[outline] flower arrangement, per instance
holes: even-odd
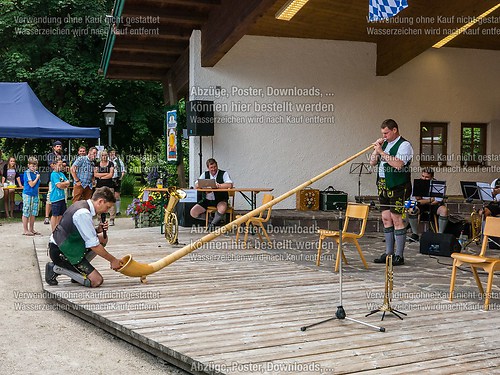
[[[163,217],[163,206],[160,193],[151,193],[146,201],[143,200],[144,188],[142,190],[138,198],[134,198],[130,205],[127,207],[126,214],[131,217],[135,221],[136,227],[147,227],[160,225]]]
[[[153,197],[149,197],[147,201],[143,201],[138,198],[134,198],[130,205],[127,208],[126,213],[128,216],[132,216],[132,219],[137,220],[141,214],[147,213],[151,212],[156,209],[156,206],[153,201]]]

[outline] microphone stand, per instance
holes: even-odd
[[[361,175],[364,174],[371,174],[370,165],[369,163],[365,163],[361,162],[362,163],[353,163],[351,164],[349,173],[352,174],[357,174],[358,176],[358,196],[354,198],[357,203],[361,203],[362,202],[361,193]]]
[[[342,249],[343,241],[343,223],[342,210],[339,210],[339,243],[338,248],[339,250],[337,255],[339,258],[339,304],[336,311],[335,316],[326,319],[300,328],[301,331],[305,331],[309,328],[328,322],[335,319],[342,320],[347,320],[355,322],[375,329],[381,332],[385,332],[385,328],[377,326],[355,319],[346,316],[346,313],[343,306],[342,295],[343,291],[342,286],[342,268],[343,260],[342,262],[343,247]]]

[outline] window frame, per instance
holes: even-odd
[[[486,154],[487,131],[488,123],[482,123],[462,122],[461,125],[460,161],[460,166],[483,166]],[[466,158],[464,154],[464,128],[476,129],[475,128],[481,129],[479,145],[481,146],[481,158],[478,158],[482,161],[474,160],[469,160],[469,158]],[[475,137],[471,136],[472,143],[466,145],[471,146],[471,150],[473,150],[475,145],[474,138]],[[473,158],[474,154],[472,151],[471,155]],[[475,133],[472,129],[471,134]]]
[[[449,122],[425,121],[420,121],[420,132],[419,136],[420,146],[420,166],[446,166],[448,158],[448,130]],[[435,160],[425,160],[422,153],[424,145],[428,145],[430,144],[431,148],[431,155],[436,156]],[[432,130],[439,128],[443,130],[441,132],[442,136],[442,143],[434,142],[432,138],[434,134]],[[431,142],[429,143],[423,143],[423,129],[425,126],[431,134]],[[441,159],[432,152],[436,144],[442,147],[443,151]]]

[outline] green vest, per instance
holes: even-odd
[[[410,160],[399,170],[391,166],[387,163],[384,164],[385,179],[387,188],[391,189],[397,186],[402,185],[406,183],[411,182],[411,172],[409,167],[411,162]],[[388,154],[391,156],[396,156],[400,146],[405,140],[402,136],[394,145],[390,150]],[[388,142],[385,141],[382,146],[383,151],[387,146]]]
[[[74,203],[67,209],[58,225],[53,232],[53,237],[59,248],[72,265],[78,264],[84,257],[86,252],[85,242],[73,222],[73,216],[79,209],[83,208],[91,210],[87,201],[79,201]]]

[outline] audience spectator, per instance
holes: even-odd
[[[121,213],[121,183],[124,176],[126,172],[126,168],[124,163],[119,156],[116,150],[112,149],[109,153],[109,159],[113,162],[114,166],[113,183],[114,181],[114,191],[116,202],[115,204],[116,214],[118,217]]]
[[[73,191],[73,203],[74,203],[80,200],[87,200],[91,198],[92,194],[94,178],[94,163],[97,153],[97,147],[90,147],[87,155],[78,157],[73,164],[70,170],[70,172],[74,182]]]
[[[20,175],[17,170],[16,164],[16,160],[12,155],[7,161],[3,168],[2,177],[1,181],[4,187],[11,187],[8,189],[4,189],[4,203],[6,218],[14,218],[15,196],[15,186],[23,187],[21,180]]]
[[[70,183],[64,173],[62,172],[65,167],[62,160],[59,156],[53,164],[54,168],[50,180],[52,187],[50,195],[50,200],[52,203],[52,207],[51,228],[53,232],[59,223],[67,207],[66,204],[66,200],[65,189],[68,188]]]
[[[49,168],[49,176],[48,191],[46,200],[45,213],[45,217],[44,224],[50,224],[50,218],[49,220],[51,210],[51,206],[50,195],[52,187],[50,180],[50,175],[54,169],[54,165],[57,158],[61,158],[64,168],[68,167],[68,163],[66,158],[63,154],[63,147],[61,141],[58,140],[52,143],[52,151],[48,154],[46,158],[47,160],[47,164]]]
[[[3,158],[3,153],[1,149],[0,152],[0,176],[4,175],[3,174],[3,170],[4,166],[6,163],[6,162]]]
[[[37,169],[38,165],[38,160],[31,156],[28,160],[28,168],[24,173],[24,184],[22,196],[23,200],[22,220],[23,226],[23,235],[28,236],[39,235],[41,234],[34,229],[35,218],[38,214],[39,202],[39,196],[40,174]]]
[[[100,159],[99,163],[95,166],[94,171],[94,177],[96,181],[96,188],[105,187],[103,186],[110,188],[114,195],[114,184],[113,180],[114,168],[114,164],[108,158],[108,154],[106,150],[103,150],[100,155]],[[114,227],[115,213],[116,215],[115,204],[109,210],[110,216],[110,220],[109,225]]]

